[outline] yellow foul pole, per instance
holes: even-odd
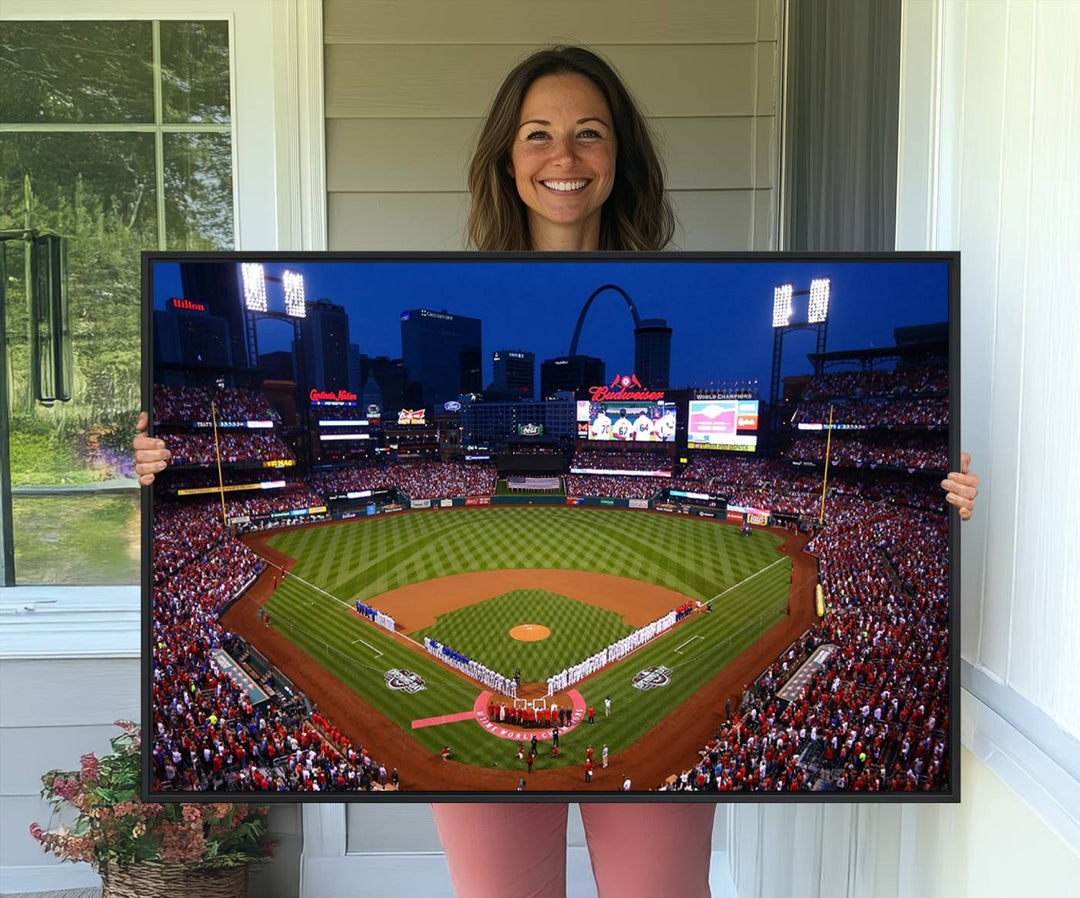
[[[819,517],[819,525],[824,523],[827,481],[831,450],[831,442],[833,415],[833,405],[830,403],[829,412],[829,418],[827,442],[825,464],[823,478],[821,502]]]
[[[212,399],[211,404],[212,418],[214,437],[216,462],[219,481],[219,493],[221,505],[223,527],[227,530],[228,526],[225,505],[223,482],[218,434],[215,404]]]

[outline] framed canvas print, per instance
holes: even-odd
[[[273,800],[958,800],[957,549],[940,481],[958,465],[958,254],[530,254],[150,253],[144,254],[144,401],[172,459],[144,495],[144,797]]]

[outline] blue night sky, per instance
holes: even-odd
[[[491,353],[500,348],[535,352],[538,379],[541,360],[567,353],[582,305],[596,288],[609,282],[623,288],[633,299],[641,318],[664,318],[672,329],[671,387],[758,378],[760,393],[767,397],[773,338],[771,320],[774,285],[791,282],[796,290],[808,289],[812,277],[832,278],[827,348],[831,351],[893,345],[894,327],[942,322],[948,318],[947,262],[844,262],[832,260],[783,262],[679,261],[403,261],[267,262],[267,275],[279,275],[287,268],[304,273],[307,300],[327,299],[345,307],[350,316],[350,341],[370,356],[401,357],[400,313],[407,309],[425,308],[481,318],[485,385],[492,380]],[[605,359],[608,377],[633,370],[633,322],[622,296],[609,289],[595,298],[582,331],[577,352]],[[814,331],[800,331],[785,337],[783,376],[807,373],[815,339]],[[164,309],[167,298],[182,296],[178,263],[158,262],[153,271],[154,309]],[[280,322],[262,321],[258,333],[260,352],[288,349],[292,328]],[[269,309],[284,310],[281,284],[267,282]],[[792,322],[805,321],[807,296],[796,297]]]

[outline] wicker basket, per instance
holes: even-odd
[[[102,898],[245,898],[247,881],[247,865],[242,865],[212,870],[200,870],[184,864],[147,862],[132,865],[125,869],[114,867],[102,876]]]

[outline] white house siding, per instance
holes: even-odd
[[[779,79],[779,0],[722,3],[682,0],[666,4],[631,2],[491,2],[449,3],[438,0],[328,0],[324,5],[328,219],[329,249],[448,250],[465,248],[463,228],[467,207],[465,173],[473,142],[496,87],[512,65],[539,46],[560,42],[589,44],[611,60],[644,106],[657,135],[669,173],[668,184],[679,221],[675,245],[686,250],[776,249],[776,234]]]

